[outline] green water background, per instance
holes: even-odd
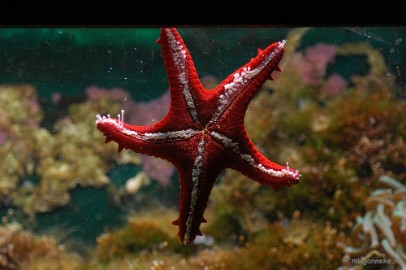
[[[159,36],[159,28],[65,28],[0,28],[0,84],[13,83],[30,83],[37,89],[40,102],[46,116],[41,126],[51,130],[55,121],[65,116],[69,105],[87,100],[84,88],[93,85],[105,88],[122,88],[128,91],[136,101],[144,101],[157,98],[168,89],[167,77],[159,45],[155,42]],[[179,27],[179,31],[191,54],[200,78],[210,73],[221,80],[255,56],[258,48],[263,48],[276,41],[284,39],[291,28],[249,27],[211,27],[193,28]],[[113,228],[123,224],[128,209],[113,204],[106,188],[75,188],[71,193],[71,203],[50,213],[37,214],[36,231],[46,231],[55,227],[70,229],[69,237],[75,238],[88,243],[94,243],[95,238],[106,228]],[[406,37],[406,27],[329,27],[311,29],[304,38],[299,50],[319,42],[334,44],[342,44],[346,42],[366,42],[381,50],[390,69],[397,73],[398,92],[396,94],[401,98],[406,96],[402,89],[406,71],[405,58],[406,46],[402,39]],[[153,199],[162,201],[177,208],[179,192],[177,174],[168,188],[161,188],[156,182],[140,191]],[[327,72],[338,72],[347,79],[353,73],[364,74],[369,69],[365,57],[354,57],[348,58],[338,58],[335,63]],[[125,180],[135,175],[140,169],[136,166],[121,166],[108,174],[114,186],[119,187],[123,185]],[[63,94],[63,103],[56,105],[52,103],[52,95],[58,92]],[[0,215],[5,215],[8,207],[0,206]]]

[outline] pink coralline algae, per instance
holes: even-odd
[[[16,125],[22,125],[30,127],[37,127],[42,119],[42,113],[33,86],[23,84],[18,86],[6,85],[0,87],[1,96],[0,99],[0,104],[2,109],[0,112],[0,145],[3,145],[7,140],[15,131]]]
[[[333,61],[337,50],[336,46],[322,43],[319,43],[315,45],[306,49],[305,55],[305,59],[307,63],[304,67],[302,74],[303,81],[310,84],[314,83],[318,83],[320,79],[324,77],[327,65]]]
[[[90,86],[85,89],[85,91],[89,99],[92,100],[98,98],[113,98],[117,100],[122,100],[128,97],[129,93],[124,90],[120,88],[114,88],[110,89],[100,88],[96,86]]]
[[[347,81],[340,75],[336,73],[334,73],[327,78],[327,80],[320,90],[320,94],[327,97],[333,97],[338,95],[342,93],[347,86]]]
[[[141,102],[137,103],[133,106],[129,115],[129,122],[137,125],[149,125],[153,124],[162,120],[169,111],[170,99],[169,91],[167,91],[158,98],[147,102]],[[175,171],[175,167],[170,163],[168,161],[161,159],[144,155],[141,155],[142,165],[142,169],[153,179],[157,180],[163,185],[167,185],[171,182],[171,177]]]
[[[6,112],[1,111],[0,114],[0,145],[4,144],[6,141],[8,136],[9,130],[8,124],[9,126],[9,124],[7,120],[8,116]]]
[[[129,122],[130,122],[136,125],[150,125],[160,121],[165,117],[169,110],[170,98],[169,91],[166,92],[156,99],[150,101],[144,102],[137,102],[134,106],[129,113]]]
[[[143,170],[153,179],[157,180],[161,184],[165,186],[169,185],[171,180],[171,178],[175,170],[174,166],[165,160],[145,155],[141,155],[141,165]]]
[[[3,133],[0,131],[0,145],[4,144],[7,138],[7,134]]]
[[[315,85],[320,84],[324,78],[326,74],[326,69],[328,64],[332,64],[337,53],[337,46],[329,44],[321,43],[316,44],[307,48],[303,54],[298,52],[293,55],[291,65],[300,72],[302,82],[306,84]]]
[[[122,101],[122,109],[129,112],[132,110],[135,105],[135,102],[131,99],[131,95],[125,90],[117,87],[112,89],[100,88],[96,86],[90,86],[85,89],[85,91],[88,97],[88,101],[91,102],[96,99],[103,98],[118,101]]]

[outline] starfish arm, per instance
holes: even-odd
[[[129,149],[139,153],[163,158],[169,161],[173,162],[174,159],[179,159],[180,154],[176,153],[180,146],[180,142],[184,143],[198,134],[199,132],[190,128],[176,131],[165,131],[161,129],[162,125],[158,123],[158,124],[150,126],[134,126],[123,123],[119,116],[118,119],[97,115],[96,126],[106,137],[105,142],[114,141],[118,143],[118,151],[120,152],[124,149]],[[161,147],[164,143],[166,147]]]
[[[299,182],[300,175],[298,171],[291,168],[287,165],[286,166],[282,166],[278,164],[271,161],[264,156],[258,152],[254,155],[247,154],[243,155],[241,160],[235,162],[229,167],[238,171],[246,176],[251,179],[260,183],[260,184],[272,186],[276,191],[282,186],[288,187]]]
[[[247,136],[240,143],[221,133],[212,130],[211,136],[221,145],[228,149],[229,158],[227,159],[229,162],[228,167],[229,167],[264,185],[270,185],[277,190],[281,186],[290,186],[299,182],[300,175],[298,171],[290,168],[288,165],[282,166],[271,161],[261,154],[252,143]]]
[[[272,79],[271,75],[273,71],[280,71],[278,65],[283,55],[285,41],[273,43],[264,50],[258,50],[258,55],[245,65],[226,78],[215,90],[218,97],[218,107],[209,123],[215,123],[223,118],[223,121],[230,121],[234,123],[238,123],[243,124],[244,116],[246,110],[251,100],[264,82],[268,79]],[[224,114],[228,116],[227,111],[233,111],[233,120],[226,117],[222,117]]]
[[[196,103],[196,96],[199,92],[203,92],[203,88],[197,74],[193,61],[187,48],[182,39],[175,28],[162,28],[160,37],[157,42],[161,45],[162,52],[167,72],[171,96],[171,108],[170,112],[175,112],[179,115],[189,115],[195,123],[200,124],[200,120]]]
[[[208,203],[209,197],[215,181],[219,174],[224,168],[222,165],[224,160],[223,155],[211,155],[207,152],[217,152],[221,153],[222,149],[218,144],[214,144],[211,139],[205,139],[209,136],[203,136],[199,138],[198,145],[194,157],[186,161],[175,163],[180,177],[180,194],[179,217],[172,224],[179,226],[178,236],[181,242],[185,245],[191,244],[197,235],[201,235],[200,224],[206,222],[203,215]],[[197,140],[197,137],[192,140]]]

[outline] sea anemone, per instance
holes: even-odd
[[[393,264],[396,269],[406,269],[406,256],[403,247],[406,242],[406,187],[396,180],[388,176],[384,175],[379,178],[379,181],[389,187],[385,189],[381,188],[373,191],[366,201],[367,211],[363,217],[358,217],[352,233],[360,242],[360,246],[347,246],[339,242],[339,246],[343,248],[344,253],[342,269],[355,269],[352,264],[368,263],[372,264],[376,263],[376,257],[383,259],[386,264]]]

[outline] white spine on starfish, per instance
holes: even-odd
[[[233,81],[229,83],[224,85],[224,89],[223,93],[219,97],[219,105],[217,109],[209,123],[211,124],[217,121],[217,120],[224,111],[231,103],[235,96],[239,94],[243,90],[250,80],[256,76],[271,62],[275,55],[279,54],[281,50],[284,46],[286,41],[281,41],[278,45],[275,50],[270,54],[265,56],[260,64],[256,68],[252,69],[248,66],[243,68],[242,73],[235,73]]]
[[[165,29],[168,37],[169,43],[172,53],[173,60],[179,74],[179,80],[182,85],[184,97],[188,107],[188,109],[193,119],[196,123],[200,123],[199,120],[195,104],[192,95],[191,95],[189,82],[187,77],[188,73],[187,74],[186,57],[186,51],[180,43],[176,39],[170,29]]]
[[[189,242],[190,238],[191,228],[195,211],[196,203],[198,199],[198,190],[199,178],[202,172],[203,161],[204,147],[205,142],[204,141],[204,135],[198,145],[198,154],[194,162],[193,168],[192,171],[192,181],[193,185],[191,195],[191,201],[189,209],[188,217],[186,223],[186,228],[184,238],[185,245]]]
[[[212,131],[210,134],[212,136],[216,139],[220,141],[224,146],[240,156],[242,160],[246,161],[248,164],[260,170],[260,171],[273,176],[276,177],[282,177],[289,176],[294,178],[298,178],[299,176],[298,172],[296,172],[290,171],[288,164],[285,169],[279,170],[275,170],[271,168],[266,168],[263,164],[255,162],[254,158],[251,155],[247,154],[241,152],[237,142],[236,142],[229,138],[217,132]]]
[[[190,138],[196,135],[201,132],[193,129],[189,129],[176,131],[161,132],[153,133],[144,133],[142,134],[125,128],[123,124],[123,116],[118,115],[118,120],[108,117],[97,115],[96,114],[97,119],[96,123],[108,123],[114,125],[120,132],[136,139],[147,141],[154,141],[177,140],[181,140]],[[122,109],[122,115],[125,113]]]

